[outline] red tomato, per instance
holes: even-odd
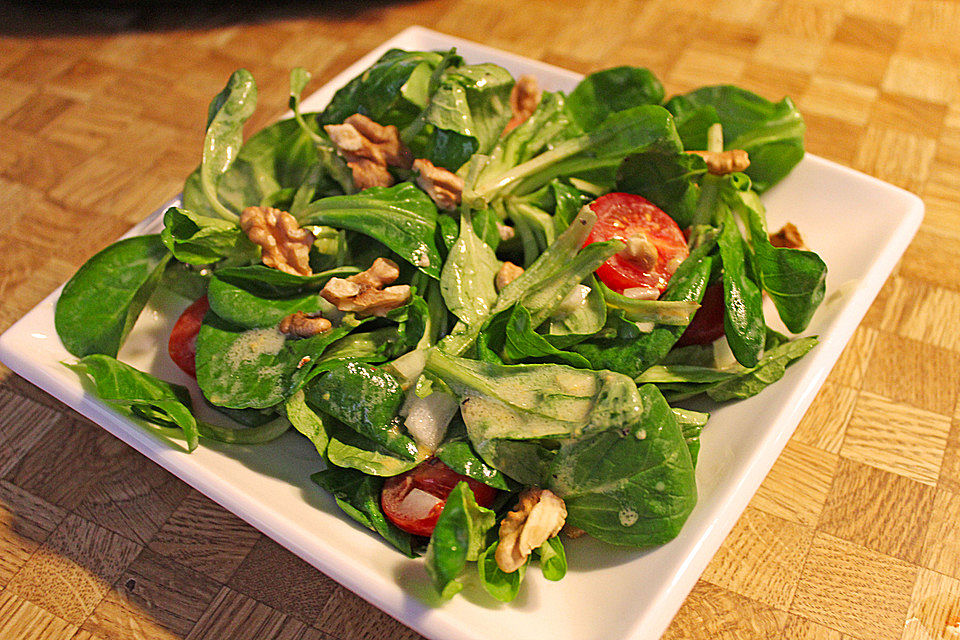
[[[425,536],[431,535],[449,494],[460,481],[466,481],[479,505],[486,507],[493,503],[498,490],[455,472],[437,458],[429,458],[410,471],[387,479],[384,484],[381,495],[381,506],[387,518],[400,529],[413,534]]]
[[[718,282],[709,286],[704,293],[700,307],[676,344],[678,346],[684,346],[696,344],[709,344],[724,335],[724,294],[722,282]]]
[[[208,297],[203,296],[190,305],[180,316],[172,329],[168,344],[168,352],[174,363],[186,373],[195,378],[196,374],[195,356],[196,352],[196,341],[204,316],[209,309]]]
[[[596,275],[609,287],[620,294],[629,289],[640,289],[640,297],[657,298],[666,289],[668,281],[680,264],[689,254],[684,236],[677,224],[671,217],[641,196],[624,193],[610,193],[595,200],[589,206],[599,217],[585,243],[619,239],[635,247],[632,252],[629,248],[611,257],[596,270]],[[648,293],[642,296],[643,289]]]

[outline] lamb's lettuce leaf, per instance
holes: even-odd
[[[788,174],[804,155],[803,141],[805,128],[802,116],[789,98],[773,103],[747,90],[729,85],[702,87],[687,94],[672,97],[665,105],[674,115],[686,149],[706,149],[706,131],[710,124],[719,122],[723,129],[724,149],[742,149],[748,152],[751,166],[746,170],[759,194],[764,192]]]
[[[424,557],[427,570],[442,598],[450,598],[461,590],[463,586],[459,579],[468,561],[475,561],[484,547],[486,533],[495,524],[495,512],[477,504],[473,494],[466,482],[459,482],[449,495],[432,534]]]
[[[165,269],[171,257],[159,235],[146,235],[123,239],[103,249],[88,260],[65,285],[56,304],[54,317],[56,330],[66,349],[74,355],[81,357],[97,353],[115,357],[150,297],[160,283]]]

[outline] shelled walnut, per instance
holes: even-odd
[[[295,338],[308,338],[326,332],[332,328],[332,323],[327,319],[323,318],[319,312],[315,313],[307,313],[300,311],[283,318],[278,325],[278,330],[282,333]]]
[[[459,176],[442,167],[437,167],[427,159],[416,159],[413,163],[413,169],[417,173],[416,184],[423,189],[441,210],[455,210],[460,203],[462,191],[464,186],[464,180]]]
[[[239,222],[241,228],[250,240],[261,247],[263,264],[293,275],[310,276],[312,272],[309,262],[309,252],[314,240],[313,234],[299,226],[295,218],[287,212],[272,208],[251,206],[246,208],[241,214]]]
[[[501,291],[505,287],[511,282],[524,273],[524,269],[521,267],[509,261],[505,261],[498,272],[495,278],[495,284],[497,291]]]
[[[542,97],[542,91],[539,86],[536,77],[529,75],[523,75],[518,78],[511,91],[510,104],[513,115],[505,128],[504,133],[507,133],[527,120],[535,111]]]
[[[359,113],[350,116],[341,124],[327,125],[323,127],[352,172],[355,186],[359,191],[374,186],[389,187],[395,182],[388,169],[389,165],[409,169],[412,163],[412,156],[400,139],[398,129],[392,125],[384,126]]]
[[[362,316],[384,316],[390,311],[404,305],[409,301],[411,294],[409,285],[384,286],[395,281],[399,275],[399,268],[393,261],[383,258],[377,258],[368,270],[345,278],[331,278],[320,292],[321,296],[341,311],[354,312]]]
[[[780,230],[775,233],[769,234],[769,239],[772,245],[776,247],[809,250],[796,226],[788,222]]]
[[[749,167],[750,163],[748,154],[745,150],[739,149],[733,149],[720,152],[695,150],[688,150],[687,153],[698,155],[702,157],[706,162],[709,173],[716,175],[723,175],[743,171]]]
[[[503,518],[499,530],[499,544],[495,553],[495,559],[499,568],[506,573],[510,573],[520,568],[533,550],[538,548],[548,539],[558,534],[565,522],[567,512],[563,500],[549,490],[533,487],[525,489],[520,495],[518,505]]]

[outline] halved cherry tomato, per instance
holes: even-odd
[[[208,297],[203,296],[190,305],[181,315],[176,322],[171,332],[168,344],[168,352],[174,363],[186,373],[195,378],[196,374],[195,356],[196,352],[196,342],[203,318],[209,309]]]
[[[616,239],[630,242],[631,237],[636,248],[632,257],[629,250],[625,250],[611,257],[596,270],[597,276],[609,287],[619,293],[636,288],[642,297],[656,298],[666,289],[668,281],[680,264],[689,254],[684,236],[677,224],[671,217],[643,197],[625,193],[610,193],[593,201],[589,206],[597,214],[598,219],[584,244]]]
[[[497,496],[497,490],[470,478],[455,472],[438,459],[431,457],[410,471],[387,479],[384,484],[381,495],[381,506],[387,518],[400,529],[413,534],[425,536],[431,535],[449,494],[460,481],[466,481],[478,504],[487,508]]]
[[[700,307],[676,344],[678,346],[684,346],[698,344],[709,344],[724,335],[724,293],[722,283],[718,282],[708,286],[704,294]]]

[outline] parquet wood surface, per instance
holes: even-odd
[[[250,131],[284,112],[288,69],[299,64],[314,72],[313,88],[407,25],[419,24],[583,72],[619,64],[648,65],[673,93],[709,83],[733,81],[774,99],[791,94],[807,118],[809,150],[916,192],[927,202],[924,224],[764,484],[686,601],[665,638],[690,640],[939,640],[960,620],[960,37],[960,2],[953,0],[641,0],[528,0],[426,0],[376,3],[111,2],[101,6],[0,2],[0,331],[31,308],[89,257],[174,194],[198,161],[206,104],[234,68],[246,65],[258,79],[262,101]],[[116,440],[5,369],[0,369],[0,638],[103,640],[165,639],[348,640],[418,637]]]

